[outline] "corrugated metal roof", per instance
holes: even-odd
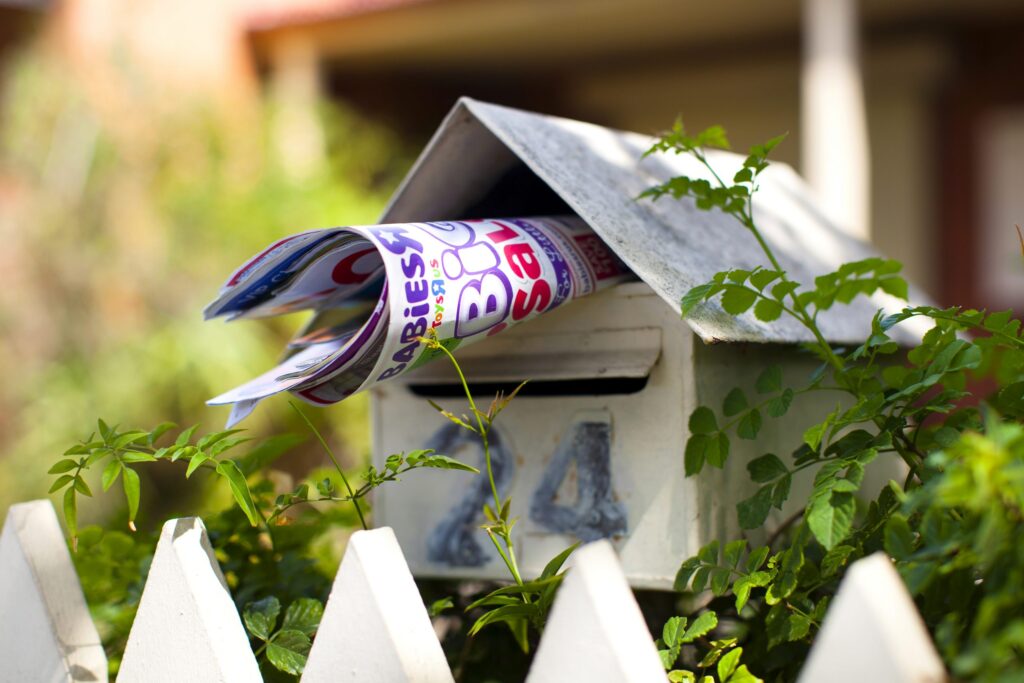
[[[456,105],[393,197],[382,217],[384,222],[454,219],[486,194],[502,174],[521,162],[556,192],[660,297],[678,312],[681,298],[691,287],[706,282],[718,271],[768,265],[754,238],[731,215],[697,210],[692,201],[665,198],[656,202],[634,199],[646,188],[676,175],[705,176],[707,172],[689,156],[661,155],[640,160],[653,138],[562,118],[546,116],[463,98]],[[779,162],[763,173],[753,209],[761,230],[792,279],[809,284],[818,275],[835,270],[842,263],[878,254],[869,246],[839,231],[815,205],[809,188],[790,167]],[[686,322],[705,342],[810,342],[811,335],[798,323],[786,317],[771,323],[759,322],[750,312],[734,318],[714,303],[696,309]],[[878,308],[898,310],[902,303],[886,294],[871,299],[859,298],[850,306],[838,304],[817,318],[822,330],[832,343],[856,343],[866,338],[871,317]],[[710,152],[708,158],[722,177],[731,177],[744,157],[726,152]],[[895,332],[902,342],[912,342],[919,337],[913,329]],[[912,288],[912,299],[922,304],[926,297]]]

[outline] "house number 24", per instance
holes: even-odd
[[[606,411],[578,413],[570,420],[548,465],[530,496],[529,517],[534,523],[551,532],[573,535],[584,542],[626,533],[627,528],[626,508],[613,495],[610,454],[612,420]],[[485,565],[491,558],[478,540],[482,508],[491,495],[486,478],[477,477],[461,499],[446,512],[427,538],[427,556],[429,561],[454,566],[473,567]],[[449,422],[432,435],[425,447],[444,453],[453,453],[462,447],[473,446],[483,470],[483,454],[475,435]],[[515,465],[506,441],[497,429],[490,436],[492,469],[499,492],[504,496],[511,487]],[[558,493],[574,463],[576,474],[576,500],[564,504],[557,501]]]

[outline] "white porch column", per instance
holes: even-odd
[[[857,0],[804,0],[803,43],[803,60],[801,76],[801,119],[802,173],[815,191],[828,214],[847,232],[865,240],[870,239],[870,157],[859,50]]]

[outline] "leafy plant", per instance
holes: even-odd
[[[458,416],[431,401],[434,408],[453,423],[475,434],[480,438],[493,502],[485,503],[483,512],[486,522],[482,527],[509,571],[515,584],[497,589],[467,606],[467,610],[481,607],[490,608],[471,626],[470,635],[474,635],[490,624],[505,623],[511,631],[517,643],[525,654],[530,650],[529,632],[532,627],[537,633],[542,632],[556,591],[564,576],[561,567],[578,545],[574,545],[561,552],[546,565],[540,577],[532,581],[524,581],[517,563],[511,531],[517,522],[516,518],[510,518],[511,498],[501,499],[493,474],[488,436],[498,415],[509,405],[526,383],[521,384],[506,397],[498,392],[485,412],[478,409],[471,390],[460,366],[452,353],[433,335],[420,338],[430,350],[439,351],[446,355],[459,377],[472,417],[466,415]]]
[[[327,513],[301,514],[317,503],[350,504],[359,524],[366,529],[366,519],[360,502],[378,487],[416,469],[456,469],[479,473],[477,469],[427,449],[391,455],[380,472],[372,464],[363,472],[363,483],[354,489],[325,438],[297,407],[293,406],[323,447],[347,493],[339,496],[330,472],[298,485],[292,492],[276,495],[265,469],[302,440],[288,435],[273,437],[234,458],[234,451],[252,440],[238,435],[240,430],[224,430],[197,437],[197,425],[179,432],[173,443],[159,445],[176,426],[166,422],[153,429],[120,431],[100,419],[96,433],[70,448],[49,470],[55,477],[51,492],[63,491],[63,511],[74,550],[82,540],[90,550],[88,559],[77,558],[91,604],[101,604],[100,622],[109,624],[106,641],[115,672],[141,593],[145,570],[139,563],[124,565],[133,569],[116,581],[112,580],[124,571],[110,568],[123,560],[111,554],[114,548],[126,556],[150,558],[156,540],[147,533],[144,543],[136,544],[129,535],[90,527],[78,534],[78,496],[94,496],[86,479],[91,470],[101,470],[101,486],[106,492],[120,480],[125,497],[129,527],[133,532],[141,503],[141,478],[136,468],[142,463],[183,462],[187,479],[204,469],[226,483],[236,507],[206,519],[211,540],[237,602],[246,605],[243,616],[250,632],[259,642],[255,651],[280,673],[295,674],[301,670],[323,603],[309,595],[325,595],[329,586],[329,573],[319,572],[310,556],[314,540],[332,526],[351,527],[353,519]],[[285,597],[291,600],[280,629],[275,631],[273,622]],[[89,576],[106,571],[110,578],[91,587]],[[262,477],[250,485],[250,479],[259,473]]]
[[[259,657],[264,654],[269,662],[279,671],[297,676],[303,673],[314,634],[319,627],[324,608],[320,600],[301,598],[290,604],[279,627],[277,623],[281,608],[280,600],[271,596],[247,605],[242,614],[244,623],[250,636],[259,643],[254,653]]]
[[[848,564],[884,547],[907,582],[952,671],[982,680],[1015,680],[1024,674],[1021,580],[1024,576],[1024,557],[1010,538],[1021,529],[1022,464],[1020,416],[1024,415],[1024,342],[1012,313],[914,306],[893,314],[878,311],[862,344],[840,349],[829,344],[817,323],[820,312],[879,291],[906,300],[908,289],[897,262],[874,257],[851,263],[816,278],[811,288],[790,279],[756,225],[753,200],[769,152],[782,138],[753,147],[729,184],[709,165],[704,146],[729,148],[724,131],[716,127],[691,138],[679,123],[647,152],[689,154],[705,167],[707,178],[679,177],[645,191],[643,197],[687,199],[703,210],[720,210],[734,217],[761,246],[766,266],[725,271],[687,292],[680,303],[684,317],[713,299],[733,316],[751,312],[759,321],[772,322],[785,314],[800,323],[815,340],[803,346],[822,363],[801,385],[788,386],[779,367],[768,367],[755,382],[756,400],[737,387],[729,392],[718,412],[704,405],[692,412],[684,461],[687,476],[724,465],[730,453],[730,436],[755,441],[765,419],[784,416],[796,396],[807,393],[835,395],[834,408],[823,420],[807,427],[788,460],[768,452],[746,463],[757,492],[736,506],[741,528],[757,529],[789,499],[794,475],[803,470],[813,471],[813,487],[797,513],[778,527],[766,545],[748,549],[746,540],[710,544],[680,566],[675,588],[700,593],[710,588],[716,621],[725,616],[762,672],[777,681],[794,679]],[[906,466],[905,481],[889,483],[866,507],[858,502],[866,467],[876,459],[898,457]],[[912,318],[929,318],[934,325],[918,345],[904,354],[889,334],[895,325]],[[971,379],[990,374],[997,390],[980,407],[970,387]],[[678,653],[680,621],[663,634],[665,658]],[[693,673],[680,673],[675,680],[693,680]]]

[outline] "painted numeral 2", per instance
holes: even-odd
[[[532,521],[552,532],[570,534],[586,542],[627,532],[626,508],[613,495],[610,455],[611,433],[611,417],[606,411],[580,413],[573,417],[538,485],[531,496],[529,514]],[[485,565],[490,559],[478,541],[482,506],[492,497],[485,477],[478,477],[464,497],[448,511],[426,540],[428,561],[454,566],[475,567]],[[444,453],[453,453],[458,448],[468,445],[475,447],[483,470],[483,457],[476,436],[452,424],[446,424],[436,432],[425,447]],[[492,469],[501,495],[506,495],[512,479],[514,464],[498,431],[491,432]],[[574,463],[576,471],[576,500],[571,504],[557,503],[558,492]]]
[[[492,499],[489,483],[486,476],[476,476],[466,495],[448,511],[427,538],[427,557],[429,561],[453,566],[476,567],[486,565],[490,558],[478,541],[480,520],[484,504]],[[477,451],[477,466],[483,473],[485,466],[482,449],[477,435],[466,430],[453,423],[448,423],[435,432],[424,447],[441,453],[454,455],[460,447],[469,446]],[[492,470],[497,488],[502,496],[506,495],[511,483],[515,463],[509,455],[499,431],[495,429],[489,433]]]

